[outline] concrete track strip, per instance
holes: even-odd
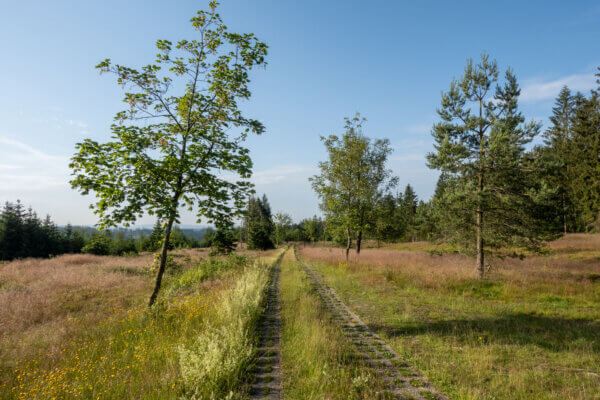
[[[255,376],[250,395],[250,399],[258,399],[279,400],[283,398],[282,394],[281,373],[281,347],[280,343],[281,337],[280,300],[280,283],[281,261],[287,250],[278,256],[278,258],[271,268],[269,284],[267,291],[266,301],[264,314],[259,329],[260,335],[258,349],[258,357],[254,372]]]

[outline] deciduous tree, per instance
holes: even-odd
[[[239,109],[239,101],[250,98],[249,73],[252,68],[265,63],[267,46],[253,35],[230,32],[216,11],[217,3],[212,1],[209,11],[200,11],[190,20],[198,36],[191,40],[181,40],[175,44],[168,40],[157,40],[158,53],[155,62],[138,69],[115,64],[108,58],[97,65],[101,73],[108,72],[116,75],[117,83],[127,89],[124,98],[128,108],[116,114],[115,123],[111,126],[112,140],[102,143],[89,139],[78,144],[70,165],[74,176],[70,184],[83,194],[96,193],[98,200],[92,207],[99,218],[99,227],[104,228],[121,224],[128,225],[146,213],[157,216],[165,224],[160,263],[149,305],[154,303],[161,286],[173,224],[179,221],[181,207],[196,211],[199,223],[203,217],[218,225],[229,225],[232,217],[242,209],[251,186],[249,181],[252,163],[243,141],[249,133],[261,134],[265,129],[259,121],[245,117]],[[239,176],[237,180],[224,178],[223,172]]]
[[[343,136],[331,135],[327,138],[321,137],[328,154],[328,160],[318,163],[321,173],[310,178],[313,188],[321,200],[320,206],[326,217],[329,229],[333,231],[333,236],[338,237],[343,234],[346,238],[346,259],[348,260],[353,237],[356,233],[356,252],[360,253],[363,233],[367,231],[374,222],[374,209],[379,199],[397,183],[397,179],[391,175],[391,171],[386,168],[386,161],[392,150],[388,139],[380,139],[372,140],[363,134],[363,125],[366,120],[357,113],[354,118],[345,118],[345,132]]]

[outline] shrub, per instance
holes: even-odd
[[[83,248],[81,249],[83,253],[98,255],[109,255],[111,247],[111,238],[103,234],[94,234],[89,240]]]

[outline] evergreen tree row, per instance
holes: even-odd
[[[134,237],[134,231],[128,230],[98,231],[92,228],[65,226],[67,227],[57,227],[50,217],[46,216],[42,221],[31,208],[25,210],[21,202],[6,202],[0,213],[0,260],[11,260],[19,258],[35,257],[42,258],[68,253],[86,253],[100,255],[122,255],[144,251],[157,251],[162,244],[163,232],[162,226],[158,221],[149,235],[138,235]],[[181,229],[174,227],[170,242],[170,248],[191,248],[200,246],[200,242],[193,237],[185,235]]]

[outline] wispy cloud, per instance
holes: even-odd
[[[68,178],[67,158],[46,153],[20,141],[3,136],[0,136],[0,159],[4,161],[0,166],[0,194],[13,198],[20,198],[24,192],[62,185],[66,185]]]
[[[316,172],[316,168],[312,166],[300,165],[282,165],[264,170],[255,172],[252,177],[253,184],[262,185],[267,185],[277,183],[289,179],[306,178]]]
[[[47,154],[28,145],[22,142],[12,139],[6,137],[0,136],[0,144],[5,144],[4,149],[8,154],[8,156],[16,154],[12,152],[15,150],[22,152],[26,153],[31,156],[46,160],[65,160],[65,158],[63,157]]]
[[[531,79],[524,83],[521,93],[520,100],[526,102],[532,102],[546,100],[555,98],[563,86],[567,86],[574,91],[587,91],[596,87],[595,77],[593,73],[586,74],[575,74],[553,80],[543,80],[539,78]]]

